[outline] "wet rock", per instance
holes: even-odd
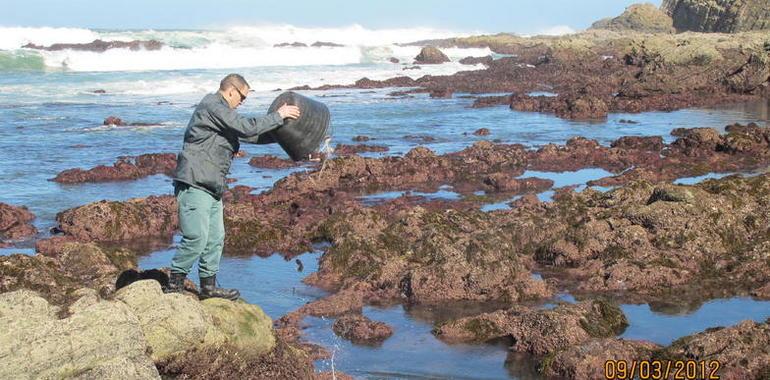
[[[611,147],[620,149],[639,150],[659,152],[663,149],[664,143],[661,136],[624,136],[612,142]]]
[[[434,335],[447,342],[483,342],[498,338],[510,337],[512,343],[511,350],[541,355],[585,342],[592,338],[602,338],[611,337],[621,333],[629,325],[619,306],[604,300],[593,300],[574,304],[561,304],[550,310],[534,309],[518,306],[512,308],[451,321],[441,324],[434,329]]]
[[[362,135],[359,135],[352,138],[352,141],[357,142],[365,142],[370,140],[370,137]]]
[[[153,153],[136,156],[127,156],[119,157],[117,161],[111,166],[100,165],[87,170],[77,168],[64,170],[51,180],[55,182],[69,184],[78,183],[132,180],[152,175],[159,174],[171,175],[176,167],[176,155],[171,153]]]
[[[411,70],[421,70],[421,67],[417,65],[412,65],[414,66],[407,66],[403,67],[402,71]]]
[[[119,272],[136,266],[136,258],[133,252],[125,250],[110,250],[101,248],[93,244],[76,243],[70,238],[57,237],[38,242],[39,253],[32,256],[19,254],[7,256],[0,256],[0,293],[23,289],[34,290],[54,304],[65,305],[75,301],[74,294],[76,290],[85,287],[96,289],[101,294],[110,294],[114,289],[114,282]]]
[[[338,335],[357,344],[363,344],[376,345],[381,343],[393,334],[392,328],[386,324],[382,322],[373,321],[366,317],[360,314],[347,314],[338,318],[332,326],[333,331]]]
[[[415,64],[439,64],[447,62],[450,62],[450,60],[442,51],[437,48],[433,46],[425,46],[415,58]]]
[[[429,94],[430,98],[447,99],[451,99],[453,94],[453,93],[452,89],[448,88],[444,88],[446,89],[439,89],[431,90]]]
[[[272,351],[258,355],[248,352],[240,351],[227,344],[197,348],[161,361],[157,363],[158,370],[163,375],[172,378],[180,378],[200,380],[218,378],[257,380],[286,379],[294,379],[298,380],[313,379],[321,375],[314,373],[312,360],[302,351],[293,346],[279,340]],[[345,377],[336,377],[340,379]]]
[[[298,42],[288,43],[290,42],[282,42],[284,43],[274,44],[273,47],[308,47],[308,45],[304,43]]]
[[[93,90],[92,93],[99,94],[105,94],[107,91],[103,89],[95,89],[97,90]]]
[[[497,106],[504,105],[511,105],[511,95],[507,96],[482,96],[475,99],[471,107],[474,108],[480,108]]]
[[[700,333],[681,338],[675,341],[671,345],[656,353],[655,357],[660,359],[671,360],[719,361],[720,365],[718,373],[721,379],[765,379],[770,372],[770,353],[766,350],[770,343],[770,326],[767,321],[760,323],[749,321],[743,321],[735,326],[724,328],[712,328]]]
[[[242,158],[247,156],[248,154],[246,151],[240,150],[235,153],[234,152],[233,158]]]
[[[473,135],[478,136],[487,136],[491,133],[489,129],[485,128],[480,128],[473,132]]]
[[[37,229],[30,223],[36,218],[25,206],[13,206],[0,202],[0,241],[7,240],[17,240],[33,236],[37,233]]]
[[[105,118],[103,122],[103,126],[104,125],[110,126],[108,125],[117,126],[121,126],[125,125],[125,124],[122,119],[114,116],[110,116],[106,118]]]
[[[670,202],[691,202],[695,200],[696,196],[689,188],[681,186],[666,185],[662,185],[655,188],[647,203],[649,205],[659,201]]]
[[[399,59],[394,57],[391,57],[387,60],[391,63],[397,64],[401,62],[400,61]]]
[[[416,303],[433,303],[451,300],[501,300],[516,301],[543,297],[550,294],[550,288],[541,281],[532,279],[526,267],[526,261],[515,253],[505,231],[490,223],[485,213],[478,211],[428,211],[419,206],[397,213],[390,219],[371,210],[362,210],[328,219],[321,228],[323,237],[334,244],[320,259],[320,269],[313,279],[345,285],[353,281],[362,281],[389,294],[400,294],[401,299]]]
[[[316,47],[343,47],[346,45],[330,42],[317,41],[312,44],[309,46]]]
[[[139,40],[127,41],[104,41],[99,38],[89,43],[57,43],[47,47],[30,43],[23,46],[25,48],[50,51],[70,50],[100,52],[104,52],[111,49],[148,50],[159,50],[164,46],[162,42],[154,40],[149,40],[145,41]]]
[[[0,354],[3,358],[3,364],[0,368],[0,376],[4,378],[15,378],[22,374],[34,378],[50,378],[87,377],[111,379],[140,378],[161,379],[152,361],[146,354],[149,346],[140,326],[140,321],[124,304],[112,302],[99,302],[84,309],[63,320],[56,318],[56,312],[46,301],[30,291],[21,290],[15,292],[0,294],[0,321],[5,327],[0,332]]]
[[[737,1],[726,1],[712,2],[700,0],[664,0],[660,8],[673,18],[673,23],[677,30],[683,31],[733,33],[751,30],[770,29],[770,12],[765,1],[759,0]]]
[[[176,229],[178,225],[176,199],[172,196],[152,196],[145,198],[131,199],[127,201],[101,201],[66,210],[57,214],[56,219],[60,229],[66,234],[82,241],[125,241],[154,236],[159,237],[169,237]]]
[[[471,57],[469,56],[459,60],[459,63],[467,65],[486,64],[490,64],[493,60],[492,56],[476,57]]]
[[[644,4],[634,4],[628,7],[621,15],[614,18],[603,19],[592,24],[591,29],[604,29],[616,31],[635,31],[645,33],[671,33],[675,32],[672,18],[654,5],[646,3]]]
[[[581,344],[567,347],[549,354],[542,360],[539,370],[545,378],[554,379],[591,379],[605,377],[605,363],[610,360],[617,361],[625,361],[629,363],[642,360],[650,360],[652,352],[661,347],[651,342],[637,341],[609,338],[598,338],[589,340]]]
[[[252,157],[249,161],[249,165],[255,167],[260,168],[275,169],[290,168],[298,166],[299,164],[289,159],[283,159],[275,156],[269,155],[263,155],[261,156],[256,156]]]
[[[507,175],[500,173],[496,173],[488,176],[485,180],[485,184],[492,187],[491,191],[502,192],[524,193],[529,192],[540,192],[548,189],[552,187],[554,182],[552,180],[536,178],[513,178]]]
[[[436,138],[431,136],[423,135],[407,135],[403,136],[403,138],[408,141],[415,141],[425,143],[436,141]]]
[[[390,149],[386,146],[381,145],[363,144],[350,145],[344,144],[339,144],[335,147],[334,152],[338,155],[351,155],[360,153],[375,152],[386,152]]]

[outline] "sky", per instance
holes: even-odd
[[[219,29],[237,25],[289,24],[306,27],[331,27],[358,24],[373,29],[416,26],[463,31],[534,33],[542,32],[558,26],[567,26],[576,30],[584,29],[597,19],[618,15],[629,5],[639,1],[625,0],[387,0],[176,0],[135,0],[127,1],[105,0],[0,0],[0,26],[40,26],[115,29],[189,29],[210,28]],[[660,6],[661,0],[652,0],[653,4]]]

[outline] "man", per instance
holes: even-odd
[[[230,74],[223,79],[217,92],[205,96],[197,106],[185,131],[183,149],[179,154],[174,179],[174,190],[178,205],[179,223],[182,239],[172,260],[170,282],[167,292],[181,292],[184,288],[184,280],[195,262],[199,261],[200,289],[200,299],[219,297],[233,300],[241,296],[237,289],[217,288],[216,278],[224,242],[224,230],[222,196],[226,189],[225,178],[229,171],[234,154],[239,151],[239,139],[257,144],[272,143],[272,138],[265,133],[281,126],[286,118],[297,119],[300,114],[298,107],[285,104],[276,111],[260,118],[249,118],[239,115],[235,110],[245,100],[251,87],[240,74]]]

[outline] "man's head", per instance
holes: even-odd
[[[250,87],[244,78],[238,74],[229,74],[221,80],[220,84],[219,91],[232,109],[236,108],[245,100],[250,88]]]

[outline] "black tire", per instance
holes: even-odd
[[[274,112],[284,104],[295,105],[300,108],[300,117],[296,119],[286,119],[283,126],[271,132],[273,137],[294,161],[307,160],[311,154],[318,152],[319,148],[325,139],[330,136],[330,113],[327,107],[322,103],[291,91],[287,91],[278,96],[270,106],[268,112]]]

